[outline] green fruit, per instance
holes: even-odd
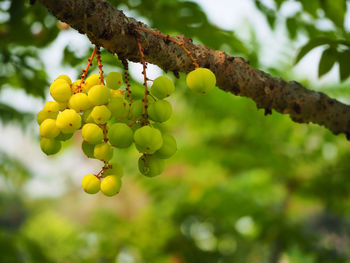
[[[150,104],[148,108],[148,114],[151,120],[158,122],[163,122],[167,121],[170,117],[172,113],[172,107],[170,103],[168,101],[164,100],[159,100],[154,103]]]
[[[154,153],[156,151],[162,147],[163,141],[161,133],[158,129],[152,128],[149,126],[143,126],[135,131],[134,135],[134,139],[135,145],[139,152],[150,154]]]
[[[206,68],[198,68],[188,74],[186,80],[187,85],[191,90],[204,94],[208,92],[214,88],[216,84],[216,78],[213,72],[210,70]]]
[[[107,77],[106,80],[107,87],[111,89],[116,90],[120,88],[123,83],[123,78],[121,73],[117,72],[110,72]]]
[[[87,93],[91,88],[92,87],[96,85],[98,85],[100,77],[98,74],[93,74],[91,75],[86,79],[84,84],[82,86],[83,92]]]
[[[106,177],[108,175],[112,175],[112,174],[116,176],[123,177],[124,173],[122,165],[118,162],[116,161],[114,161],[108,164],[110,168],[104,170],[103,175],[103,177]]]
[[[88,158],[95,158],[94,155],[94,149],[95,145],[87,143],[86,141],[83,141],[81,146],[84,153]]]
[[[109,128],[108,135],[107,134],[110,143],[114,146],[120,148],[124,148],[128,147],[132,144],[133,140],[133,132],[131,128],[127,125],[123,123],[115,123]]]
[[[82,136],[85,141],[91,144],[96,144],[102,142],[102,141],[104,137],[103,130],[97,125],[92,123],[88,123],[84,125],[82,129]]]
[[[55,154],[59,152],[61,148],[61,143],[58,141],[54,139],[42,138],[40,142],[40,146],[42,151],[47,155],[51,155]]]
[[[127,117],[129,112],[129,104],[125,99],[116,97],[118,98],[111,98],[108,104],[108,108],[111,112],[113,117],[117,119],[118,120],[120,120]]]
[[[151,88],[151,93],[156,97],[159,99],[163,99],[169,96],[174,92],[175,88],[174,84],[173,83],[168,77],[164,76],[160,76],[153,81],[153,84]]]
[[[106,143],[103,143],[95,145],[94,150],[94,157],[102,161],[106,161],[106,162],[110,160],[113,156],[113,148],[110,144]]]
[[[57,122],[57,127],[64,133],[73,133],[73,132],[81,127],[81,117],[75,110],[69,109],[67,109],[62,112],[58,114],[56,124]]]
[[[48,112],[43,110],[41,111],[37,114],[37,123],[40,125],[44,120],[49,119],[56,119],[58,114],[58,112]]]
[[[50,93],[53,98],[58,102],[67,102],[69,99],[71,95],[71,90],[70,86],[65,80],[61,79],[57,79],[51,84],[50,89]]]
[[[85,93],[77,93],[73,95],[72,95],[69,101],[69,107],[77,112],[81,112],[86,110],[92,107],[92,105],[88,97]]]
[[[105,105],[100,105],[102,106],[96,106],[92,109],[91,113],[91,117],[92,117],[95,123],[100,124],[104,124],[109,120],[111,116],[111,112],[110,111]]]
[[[133,119],[140,119],[144,113],[144,111],[145,107],[143,102],[141,101],[143,100],[134,100],[131,105],[130,110],[130,117]]]
[[[84,111],[82,117],[83,124],[84,123],[94,123],[94,120],[91,115],[92,109],[87,109],[89,110]]]
[[[63,133],[61,132],[55,139],[55,140],[62,141],[66,141],[70,139],[71,137],[72,139],[73,133]]]
[[[88,97],[91,103],[96,106],[99,105],[107,104],[110,97],[110,92],[108,88],[106,86],[102,85],[96,85],[92,87],[91,88],[88,93]]]
[[[111,89],[110,92],[110,96],[111,98],[115,98],[119,97],[121,98],[125,98],[125,96],[124,91],[120,89],[116,90]]]
[[[139,158],[138,165],[139,170],[141,173],[142,174],[148,177],[153,177],[159,175],[164,171],[165,167],[165,161],[154,156],[150,155],[144,155]]]
[[[59,78],[58,76],[56,80],[60,79],[64,80],[70,85],[72,82],[70,78],[68,77],[70,76],[64,75],[60,75]]]
[[[103,179],[101,185],[101,191],[104,195],[108,196],[112,196],[116,195],[120,191],[122,183],[121,178],[117,176],[113,175],[108,175],[104,178]]]
[[[52,112],[58,113],[59,111],[59,104],[57,102],[51,101],[47,101],[49,102],[46,102],[43,108],[43,111],[45,111],[49,113]]]
[[[82,180],[82,187],[85,192],[89,194],[95,194],[99,192],[100,188],[100,180],[95,175],[91,174],[86,174]]]
[[[177,149],[177,144],[175,139],[172,135],[168,134],[162,134],[163,141],[163,145],[162,146],[159,150],[154,153],[154,157],[155,156],[161,159],[167,159],[169,158],[176,153]]]
[[[39,130],[40,128],[40,135],[43,137],[47,138],[52,139],[58,136],[60,132],[60,129],[57,127],[56,120],[50,119],[45,119],[41,124]]]

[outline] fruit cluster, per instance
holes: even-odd
[[[122,73],[112,72],[104,79],[101,65],[99,74],[93,74],[87,77],[87,69],[83,71],[82,78],[72,83],[71,79],[65,75],[60,76],[50,85],[50,93],[54,101],[48,101],[37,116],[37,121],[40,126],[40,133],[41,137],[40,145],[43,152],[48,155],[56,154],[61,148],[61,141],[65,141],[71,138],[74,132],[81,129],[82,140],[82,150],[88,158],[94,158],[103,162],[103,166],[100,172],[96,174],[87,174],[82,180],[82,187],[88,194],[94,194],[100,191],[107,196],[116,195],[120,190],[122,182],[123,170],[121,164],[112,160],[114,153],[114,148],[126,148],[134,144],[141,155],[138,161],[138,166],[140,173],[148,177],[153,177],[162,173],[165,167],[165,161],[177,152],[177,143],[173,136],[160,130],[157,125],[167,121],[172,113],[172,106],[166,99],[174,92],[175,87],[172,81],[164,75],[156,78],[149,89],[145,83],[145,94],[142,100],[132,99],[130,86],[128,82],[128,74],[126,74],[127,92],[121,89],[123,82]],[[196,92],[205,93],[212,89],[216,83],[215,75],[209,70],[204,68],[198,68],[188,74],[186,81],[188,86]],[[145,75],[145,82],[148,80]]]

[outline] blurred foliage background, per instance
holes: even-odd
[[[100,164],[84,159],[80,149],[79,136],[74,137],[73,142],[66,144],[63,153],[56,157],[47,158],[40,153],[35,113],[48,97],[48,86],[55,71],[49,64],[54,60],[61,65],[62,74],[77,78],[92,48],[86,38],[81,39],[87,48],[81,48],[74,45],[77,33],[56,19],[39,3],[32,5],[23,0],[1,0],[0,5],[0,257],[0,263],[33,262],[114,262],[118,263],[165,262],[170,263],[293,262],[350,262],[350,145],[343,136],[335,136],[320,126],[294,124],[288,117],[275,113],[266,118],[251,100],[227,94],[218,89],[205,96],[193,94],[184,87],[184,76],[176,80],[177,91],[172,101],[175,110],[171,121],[165,126],[178,140],[179,152],[169,161],[165,172],[156,179],[143,178],[137,171],[137,155],[135,149],[116,152],[125,168],[122,190],[118,197],[88,196],[80,188],[80,181],[84,174],[97,171]],[[294,79],[313,89],[319,90],[350,104],[350,21],[348,12],[350,0],[290,0],[250,1],[253,14],[263,17],[278,47],[278,55],[269,61],[267,40],[258,36],[260,28],[253,24],[253,15],[242,22],[242,27],[223,29],[209,19],[210,13],[204,12],[200,3],[205,1],[155,0],[110,0],[114,5],[129,14],[168,34],[185,34],[199,43],[246,58],[253,66],[289,80]],[[312,53],[314,49],[319,49],[321,56],[312,58],[312,66],[317,67],[320,78],[330,72],[336,73],[326,82],[314,82],[295,71],[295,64]],[[103,51],[102,57],[106,70],[122,71],[116,57]],[[73,38],[55,50],[60,39]],[[25,107],[26,103],[35,105],[32,110]],[[42,51],[50,50],[50,57]],[[218,0],[215,5],[225,4]]]

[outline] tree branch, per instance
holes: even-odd
[[[210,49],[202,45],[194,45],[191,39],[182,35],[174,37],[183,44],[190,51],[197,60],[200,66],[211,69],[216,76],[218,87],[223,90],[241,96],[248,97],[254,100],[258,108],[264,108],[267,115],[273,109],[283,114],[289,114],[292,120],[299,123],[314,123],[324,126],[336,134],[344,133],[350,140],[350,107],[322,93],[306,89],[300,84],[294,81],[289,82],[271,76],[259,70],[254,69],[242,58],[229,56],[225,52]],[[135,29],[135,26],[149,28],[148,26],[131,18],[126,17],[123,12],[118,10],[109,3],[102,0],[38,0],[48,8],[50,12],[60,20],[67,23],[81,33],[86,34],[92,43],[105,48],[111,53],[118,55],[120,59],[126,59],[136,62],[141,62],[135,38],[136,34],[141,42],[147,61],[157,65],[165,71],[182,72],[187,73],[194,69],[192,61],[179,46],[162,38]]]

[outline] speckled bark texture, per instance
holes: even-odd
[[[240,96],[249,97],[255,101],[258,108],[264,108],[267,115],[272,110],[285,114],[289,114],[293,121],[301,123],[314,123],[324,126],[336,134],[344,133],[350,140],[350,107],[322,93],[306,89],[295,81],[287,82],[279,78],[275,78],[261,71],[254,69],[245,61],[241,58],[230,56],[221,51],[212,50],[202,45],[194,45],[191,40],[181,35],[174,38],[185,43],[185,47],[197,58],[199,66],[211,69],[216,75],[218,88]],[[126,59],[140,63],[140,59],[135,36],[139,38],[143,47],[147,62],[155,64],[167,71],[182,72],[187,73],[195,68],[187,55],[178,45],[148,33],[135,30],[135,26],[150,28],[146,25],[128,17],[104,0],[38,0],[47,7],[50,12],[60,20],[67,23],[81,33],[86,34],[92,43],[105,48],[111,53],[115,53],[122,59]]]

